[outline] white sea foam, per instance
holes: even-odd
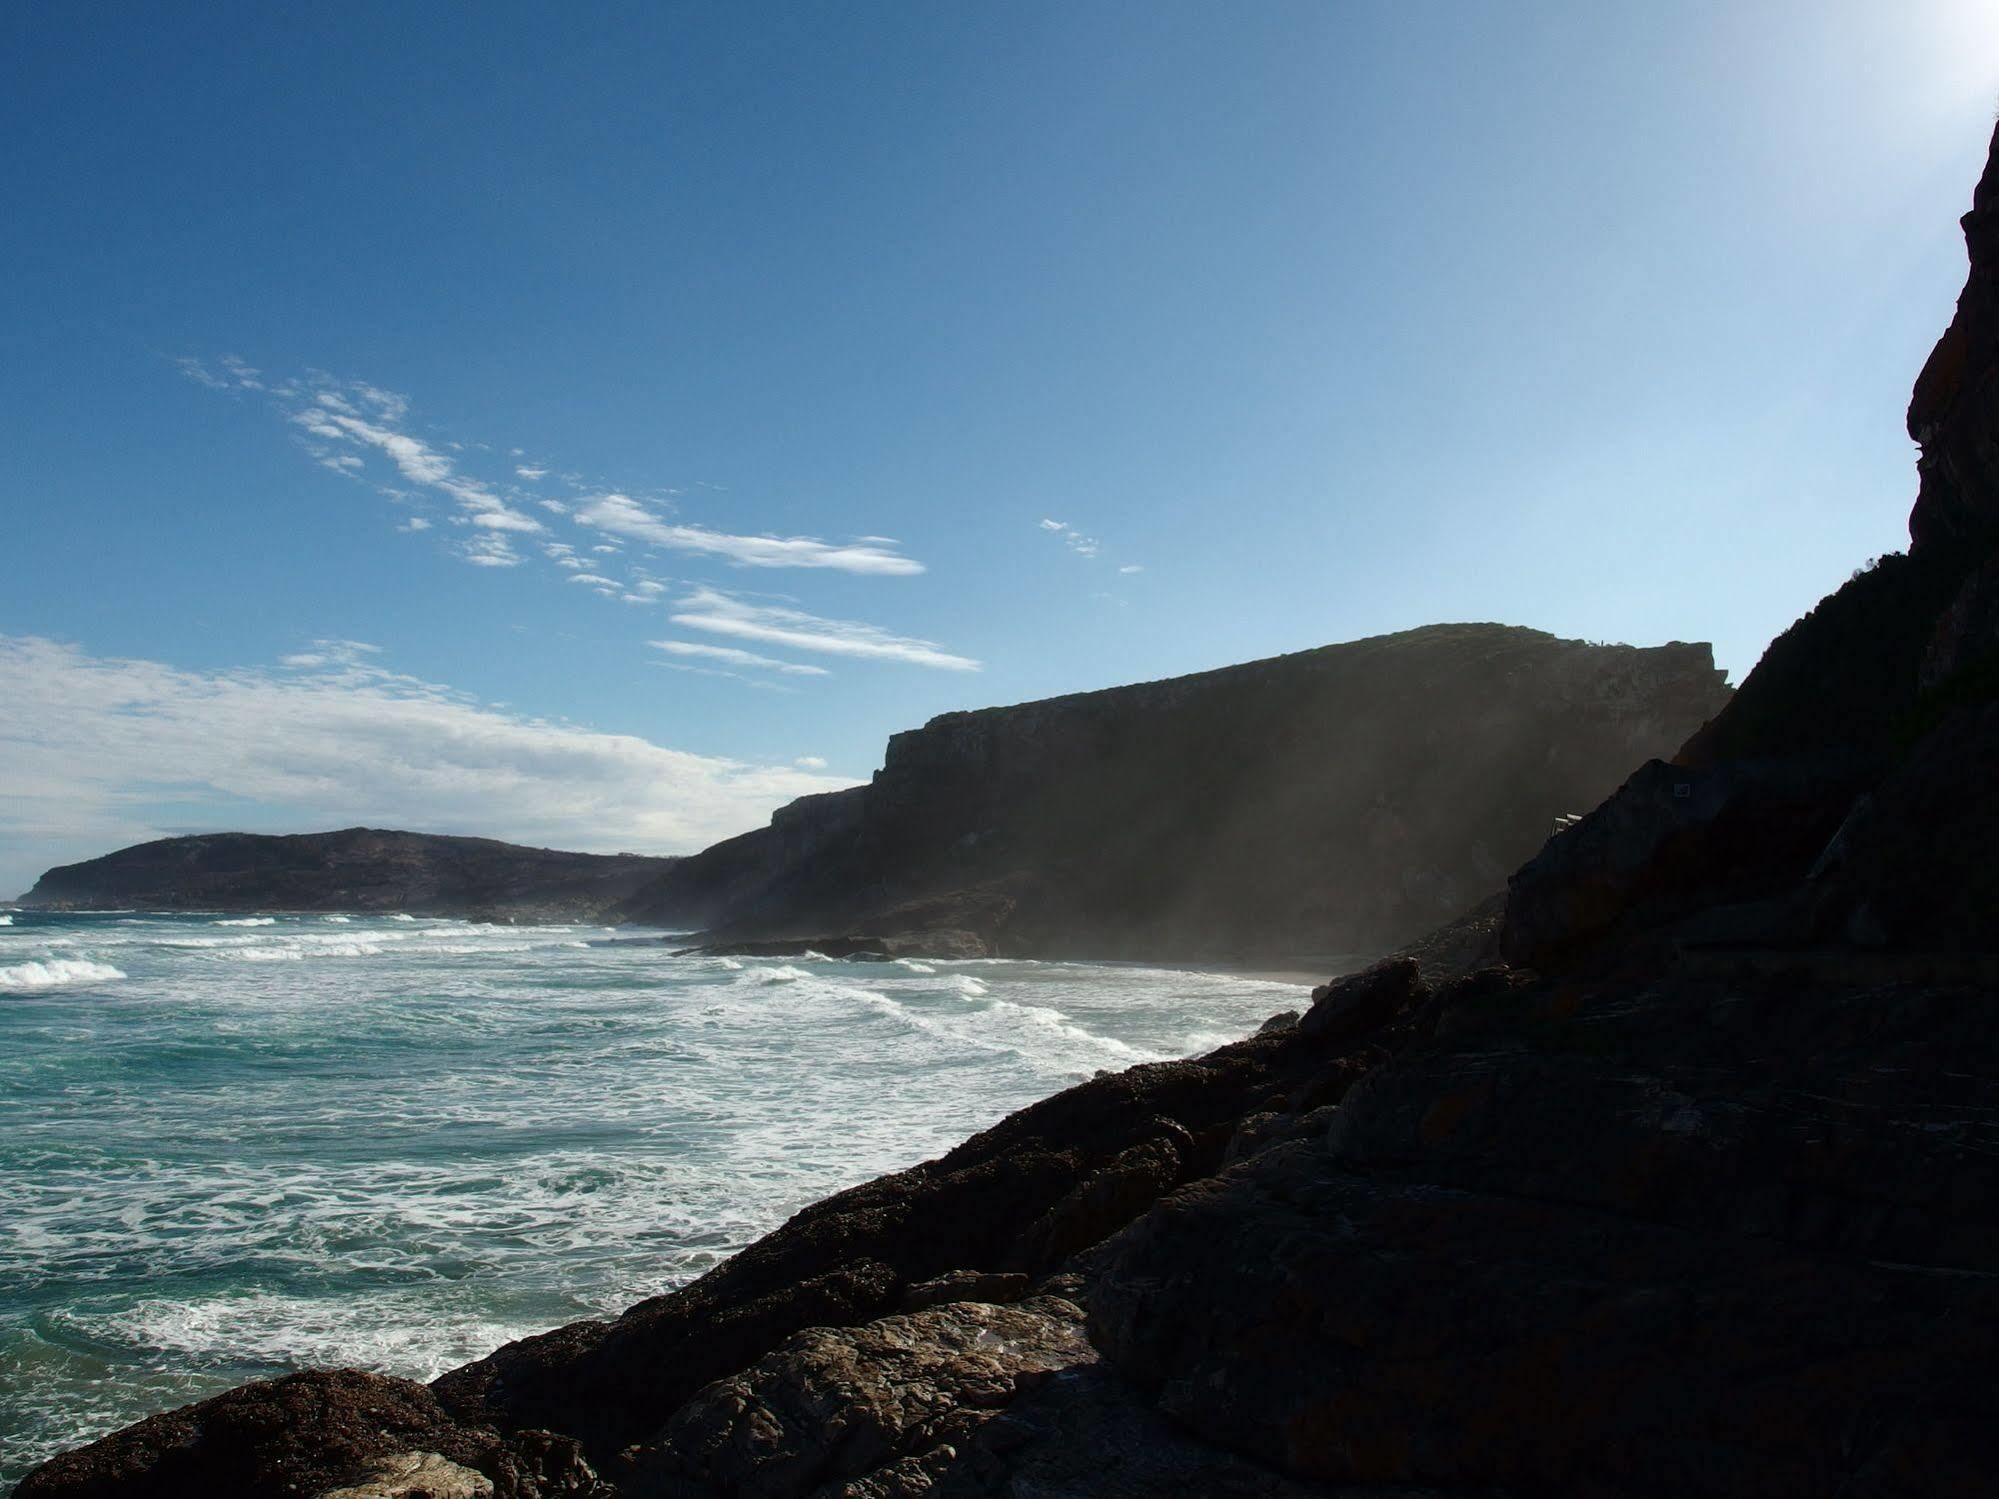
[[[0,968],[0,991],[21,992],[105,983],[125,979],[127,975],[112,965],[79,959],[53,959],[45,961],[33,961]]]
[[[0,913],[0,926],[12,926],[14,923],[12,914]]]
[[[941,1153],[1010,1111],[1103,1068],[1174,1055],[1250,1030],[1275,1008],[1268,988],[1242,980],[1077,964],[671,958],[659,935],[581,926],[498,927],[359,913],[329,932],[320,916],[275,918],[273,927],[214,928],[212,912],[132,921],[36,915],[7,936],[0,986],[17,989],[28,957],[48,976],[131,969],[132,977],[101,993],[88,980],[0,998],[0,1082],[23,1129],[0,1130],[0,1371],[0,1475],[2,1492],[28,1454],[298,1363],[351,1364],[422,1378],[524,1332],[623,1307],[688,1281],[825,1193]],[[138,1059],[148,1063],[147,1087],[129,1085]]]
[[[349,916],[338,914],[325,915],[322,919],[327,922],[338,924],[348,924],[352,920]]]
[[[246,918],[224,919],[215,921],[213,925],[228,927],[253,927],[272,926],[277,924],[277,919],[273,917],[250,917]]]
[[[417,918],[407,913],[394,913],[389,919],[399,922],[407,923],[414,922]]]
[[[253,1292],[189,1302],[150,1298],[114,1313],[70,1315],[56,1319],[92,1340],[176,1355],[198,1365],[262,1364],[277,1367],[357,1367],[394,1370],[406,1377],[427,1380],[531,1329],[481,1320],[442,1324],[422,1314],[422,1297],[375,1296],[351,1304],[340,1300]]]

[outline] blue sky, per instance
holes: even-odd
[[[47,865],[169,830],[388,822],[597,848],[685,849],[757,822],[788,796],[868,775],[888,734],[942,711],[1164,676],[1446,619],[1498,619],[1599,640],[1709,639],[1739,679],[1771,636],[1868,556],[1900,546],[1914,488],[1906,393],[1963,280],[1959,231],[1999,97],[1999,13],[1982,4],[1148,4],[183,7],[12,5],[0,20],[0,277],[5,586],[0,593],[0,894]]]

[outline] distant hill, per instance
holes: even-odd
[[[46,872],[19,904],[44,909],[104,908],[379,912],[521,922],[600,919],[662,873],[673,860],[625,854],[600,855],[524,847],[488,839],[361,828],[281,836],[229,832],[156,840]]]
[[[1492,893],[1547,838],[1556,815],[1590,809],[1647,758],[1671,752],[1725,704],[1729,694],[1707,644],[1597,645],[1499,624],[1448,624],[1387,635],[1174,679],[942,717],[892,738],[872,785],[796,800],[760,828],[666,868],[624,908],[632,920],[705,929],[721,941],[921,933],[938,949],[1020,955],[1156,958],[1380,950],[1428,930]]]

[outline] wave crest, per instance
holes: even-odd
[[[32,961],[0,968],[0,991],[22,992],[78,985],[112,982],[128,977],[124,972],[110,965],[81,959],[52,959],[45,961]]]

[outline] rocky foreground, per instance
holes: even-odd
[[[427,1387],[351,1372],[296,1374],[161,1416],[49,1463],[22,1483],[20,1499],[190,1494],[847,1498],[1188,1494],[1341,1499],[1435,1496],[1967,1496],[1993,1493],[1999,1465],[1999,1164],[1999,753],[1999,153],[1965,221],[1973,269],[1955,321],[1919,382],[1910,426],[1924,453],[1911,552],[1858,576],[1778,641],[1726,711],[1673,764],[1651,763],[1513,876],[1505,906],[1316,994],[1311,1009],[1206,1057],[1104,1076],[1019,1113],[940,1159],[830,1198],[680,1292],[501,1349]]]
[[[672,864],[673,860],[629,854],[599,855],[525,847],[489,839],[356,828],[303,835],[203,834],[152,841],[46,872],[18,904],[52,910],[131,908],[158,911],[399,913],[470,920],[528,922],[592,921],[606,917]]]

